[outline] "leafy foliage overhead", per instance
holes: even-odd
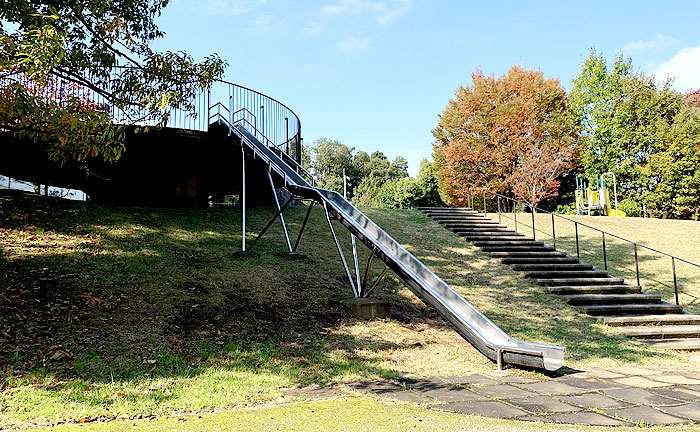
[[[193,97],[223,74],[225,63],[214,53],[198,63],[186,52],[156,52],[151,49],[150,43],[163,35],[154,22],[168,2],[164,0],[7,0],[0,4],[0,90],[2,97],[0,104],[0,127],[31,138],[48,142],[50,158],[61,161],[74,160],[83,161],[90,157],[99,156],[106,160],[118,159],[123,149],[121,127],[113,125],[108,111],[115,109],[123,111],[132,125],[154,118],[161,124],[166,123],[170,108],[182,108],[194,113]],[[98,97],[106,102],[98,105],[91,103]]]

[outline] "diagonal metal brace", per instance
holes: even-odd
[[[284,210],[292,201],[294,197],[290,197],[290,198],[278,211],[271,219],[262,231],[258,235],[253,241],[251,245],[248,247],[248,251],[252,249],[258,241],[273,224],[277,218],[281,216]]]
[[[296,252],[303,233],[305,229],[307,223],[312,209],[315,202],[311,201],[306,213],[306,214],[304,219],[296,241],[293,248],[293,252]]]
[[[354,295],[356,297],[360,297],[359,292],[358,292],[346,260],[332,224],[326,202],[324,200],[323,204],[327,221],[334,240],[344,267]]]
[[[281,221],[282,226],[288,248],[289,253],[293,252],[286,224],[284,219],[284,215],[282,214],[283,208],[280,208],[279,200],[276,191],[272,177],[270,171],[267,172],[270,183],[275,203],[278,209],[278,215]],[[292,200],[294,195],[291,195],[289,201],[285,204],[285,208]],[[286,184],[286,177],[285,182]]]
[[[382,272],[377,278],[372,285],[367,291],[363,293],[362,297],[367,297],[372,293],[389,270],[389,266],[387,265]]]

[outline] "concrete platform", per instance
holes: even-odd
[[[342,300],[341,303],[350,310],[358,317],[362,319],[388,319],[391,315],[391,311],[390,304],[386,301],[374,298],[349,298],[351,299]]]

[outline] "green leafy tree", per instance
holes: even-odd
[[[312,172],[317,179],[319,187],[337,191],[343,194],[343,172],[345,169],[347,175],[354,172],[352,151],[355,149],[349,147],[337,140],[325,138],[317,138],[313,143],[310,149]]]
[[[415,178],[405,176],[387,180],[371,195],[371,200],[369,194],[365,195],[362,205],[384,208],[404,208],[420,206],[438,206],[445,205],[439,197],[438,186],[438,182],[433,168],[433,164],[426,159],[421,160],[419,175]]]
[[[620,194],[632,202],[643,203],[652,215],[662,217],[698,218],[700,202],[698,195],[698,144],[700,140],[700,119],[691,94],[685,97],[672,89],[670,78],[660,83],[651,76],[633,71],[631,60],[618,56],[610,69],[602,56],[592,52],[584,62],[570,94],[570,108],[582,127],[581,150],[581,166],[588,178],[609,171],[616,175]]]
[[[99,156],[106,160],[115,160],[122,154],[123,125],[115,125],[108,111],[115,109],[122,111],[130,124],[138,124],[147,119],[157,118],[159,124],[165,124],[170,108],[182,108],[194,113],[193,97],[223,74],[225,63],[214,53],[198,63],[186,52],[155,52],[150,47],[150,43],[163,35],[154,22],[169,0],[41,0],[6,0],[0,6],[0,128],[47,144],[50,158],[63,162]],[[87,93],[104,100],[104,104],[94,104]]]
[[[496,79],[492,76],[485,76],[479,69],[472,74],[472,85],[460,86],[439,117],[438,125],[433,131],[434,138],[433,153],[441,195],[449,205],[466,205],[471,190],[483,188],[502,193],[512,192],[511,176],[522,160],[523,155],[556,154],[570,165],[575,157],[574,147],[576,136],[575,124],[568,110],[565,91],[557,79],[545,78],[541,71],[525,69],[514,65],[506,74]]]
[[[371,154],[364,173],[354,191],[353,201],[358,205],[363,206],[379,206],[377,198],[384,185],[388,182],[407,177],[407,163],[403,157],[398,157],[391,161],[380,151],[376,151]]]

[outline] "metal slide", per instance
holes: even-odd
[[[519,341],[510,337],[483,314],[352,204],[337,192],[314,187],[301,176],[302,170],[293,160],[263,144],[252,134],[239,124],[232,127],[233,131],[250,150],[268,164],[270,170],[282,178],[286,188],[296,195],[320,202],[332,214],[353,234],[371,249],[375,249],[378,257],[408,284],[412,291],[424,301],[437,309],[444,319],[451,323],[458,332],[462,336],[484,355],[498,364],[499,368],[504,364],[510,364],[552,370],[558,370],[563,364],[565,347]],[[287,158],[295,167],[288,165]]]

